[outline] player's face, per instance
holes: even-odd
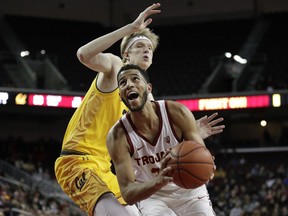
[[[122,71],[120,75],[119,76],[118,82],[119,86],[120,96],[124,104],[128,107],[130,111],[135,112],[142,110],[147,100],[148,94],[151,90],[151,86],[147,83],[145,79],[138,70],[134,69],[129,69],[131,70]]]
[[[134,64],[139,66],[145,70],[147,70],[150,66],[152,64],[153,52],[153,46],[151,42],[147,40],[143,39],[144,40],[140,40],[136,41],[133,43],[128,51],[128,56],[129,62],[130,64]]]

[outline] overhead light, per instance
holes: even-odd
[[[233,55],[229,52],[225,52],[225,54],[224,54],[226,58],[231,58],[232,56]]]
[[[267,125],[267,121],[265,120],[261,120],[260,123],[261,126],[264,127]]]
[[[233,58],[233,59],[241,64],[246,64],[247,63],[247,59],[245,59],[238,55],[234,55]]]
[[[21,51],[20,54],[21,57],[29,56],[30,52],[28,51]]]

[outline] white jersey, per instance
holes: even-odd
[[[122,116],[121,121],[123,124],[130,147],[132,156],[132,160],[133,166],[135,170],[135,178],[137,182],[144,182],[150,180],[154,178],[159,174],[160,166],[160,162],[164,154],[168,149],[173,147],[180,143],[180,139],[176,135],[171,126],[169,117],[166,110],[165,101],[162,100],[157,102],[155,101],[157,109],[159,112],[159,121],[160,121],[157,135],[155,138],[153,143],[149,142],[145,137],[138,133],[132,128],[135,128],[131,120],[128,115]]]
[[[130,146],[133,166],[135,170],[135,178],[137,183],[148,181],[154,178],[158,175],[161,165],[160,161],[167,149],[174,147],[182,141],[175,133],[173,129],[166,105],[165,101],[161,100],[159,101],[154,101],[159,118],[160,121],[157,135],[152,143],[142,135],[135,130],[135,127],[129,115],[125,115],[119,120],[125,130],[126,136]],[[178,215],[187,216],[215,216],[210,199],[205,185],[195,189],[185,189],[179,187],[173,183],[169,183],[147,199],[141,201],[137,204],[142,216],[159,216],[165,215],[174,216]]]

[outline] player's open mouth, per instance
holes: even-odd
[[[129,100],[133,100],[138,98],[139,94],[135,92],[132,92],[128,94],[127,99]]]
[[[143,59],[147,61],[148,59],[149,61],[149,57],[148,56],[144,56]]]

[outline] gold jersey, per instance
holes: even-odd
[[[78,152],[94,156],[94,158],[99,164],[99,169],[105,172],[109,171],[111,166],[110,161],[111,160],[106,145],[106,138],[109,130],[120,118],[127,109],[119,97],[119,90],[118,88],[111,92],[107,93],[102,92],[97,89],[96,84],[97,76],[92,83],[81,104],[76,110],[71,119],[66,130],[62,146],[62,152]]]

